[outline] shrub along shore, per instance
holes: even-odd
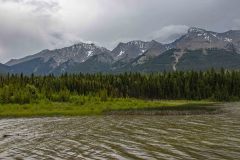
[[[67,102],[60,102],[40,101],[36,103],[24,104],[0,104],[0,117],[40,117],[63,116],[74,116],[97,115],[175,115],[198,114],[214,114],[218,112],[217,107],[210,107],[216,103],[205,101],[192,101],[178,100],[174,101],[172,100],[168,101],[166,100],[162,101],[156,100],[146,100],[127,98],[108,98],[104,100],[99,97],[83,96],[76,96],[78,97],[73,97]]]

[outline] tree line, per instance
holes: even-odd
[[[238,100],[240,99],[240,71],[230,71],[222,69],[221,71],[216,71],[213,69],[205,72],[199,71],[185,71],[187,72],[180,71],[172,72],[152,73],[148,74],[138,73],[108,74],[64,74],[60,76],[49,75],[45,76],[14,74],[0,75],[0,103],[29,103],[44,99],[51,101],[67,102],[71,96],[75,95],[76,96],[81,95],[106,97],[121,98],[159,99],[169,100],[176,99],[180,99],[197,100],[208,99],[221,101]]]

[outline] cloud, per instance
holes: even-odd
[[[189,27],[185,25],[169,25],[164,27],[159,30],[155,31],[151,34],[149,35],[150,39],[153,39],[163,43],[169,43],[175,40],[181,36],[187,33],[187,31]]]
[[[5,62],[11,58],[19,58],[26,55],[33,54],[39,51],[47,48],[51,49],[64,47],[80,41],[91,41],[105,47],[111,49],[120,41],[126,42],[126,41],[139,39],[144,40],[148,40],[155,39],[162,42],[169,42],[182,35],[187,30],[187,26],[194,26],[221,32],[230,29],[240,29],[239,21],[240,17],[240,12],[239,8],[240,4],[239,0],[170,0],[78,0],[0,0],[0,53],[1,55],[0,62]]]
[[[232,29],[239,29],[240,27],[240,18],[238,19],[234,19],[233,21],[233,25]]]
[[[16,4],[20,6],[20,7],[24,7],[28,6],[29,8],[27,9],[30,9],[34,12],[39,12],[46,13],[58,10],[59,9],[60,9],[58,2],[55,0],[0,0],[0,3],[2,3],[2,5],[7,5],[11,4],[12,5],[16,5]]]
[[[51,27],[56,21],[50,17],[52,16],[47,16],[40,13],[32,13],[32,7],[19,5],[20,1],[15,2],[11,1],[12,2],[4,2],[0,7],[0,20],[1,18],[0,25],[1,26],[0,33],[0,42],[1,50],[5,50],[4,57],[16,57],[28,54],[36,48],[39,49],[42,47],[48,47],[46,40],[53,39],[49,36],[49,32],[51,32]],[[26,53],[20,53],[24,51]]]

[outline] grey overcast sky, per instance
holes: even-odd
[[[120,41],[124,42],[137,39],[146,40],[156,39],[161,42],[166,43],[172,41],[179,36],[186,32],[189,26],[193,26],[215,31],[222,32],[232,29],[240,29],[240,0],[0,0],[0,62],[3,63],[12,58],[20,58],[27,55],[36,53],[44,49],[50,49],[59,48],[79,42],[93,42],[99,45],[112,49]]]

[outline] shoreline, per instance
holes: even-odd
[[[66,117],[89,116],[93,116],[116,115],[160,115],[164,116],[171,115],[188,115],[211,114],[216,114],[221,113],[221,107],[215,106],[219,103],[208,101],[198,101],[176,100],[154,100],[128,99],[113,99],[105,101],[99,101],[94,99],[85,102],[85,104],[73,103],[46,102],[41,102],[37,103],[20,105],[21,104],[0,104],[0,119],[5,118],[28,118],[51,117]]]
[[[214,111],[200,110],[185,110],[181,111],[175,110],[155,110],[149,111],[137,110],[119,111],[111,111],[105,114],[108,115],[138,115],[155,116],[179,116],[196,115],[214,115],[223,113],[223,111],[219,108]]]
[[[208,106],[203,105],[195,106],[188,106],[168,107],[158,107],[150,109],[145,109],[121,110],[111,111],[106,113],[106,115],[151,115],[167,116],[194,115],[211,115],[220,114],[224,112],[222,106],[214,106],[217,104],[213,104]]]

